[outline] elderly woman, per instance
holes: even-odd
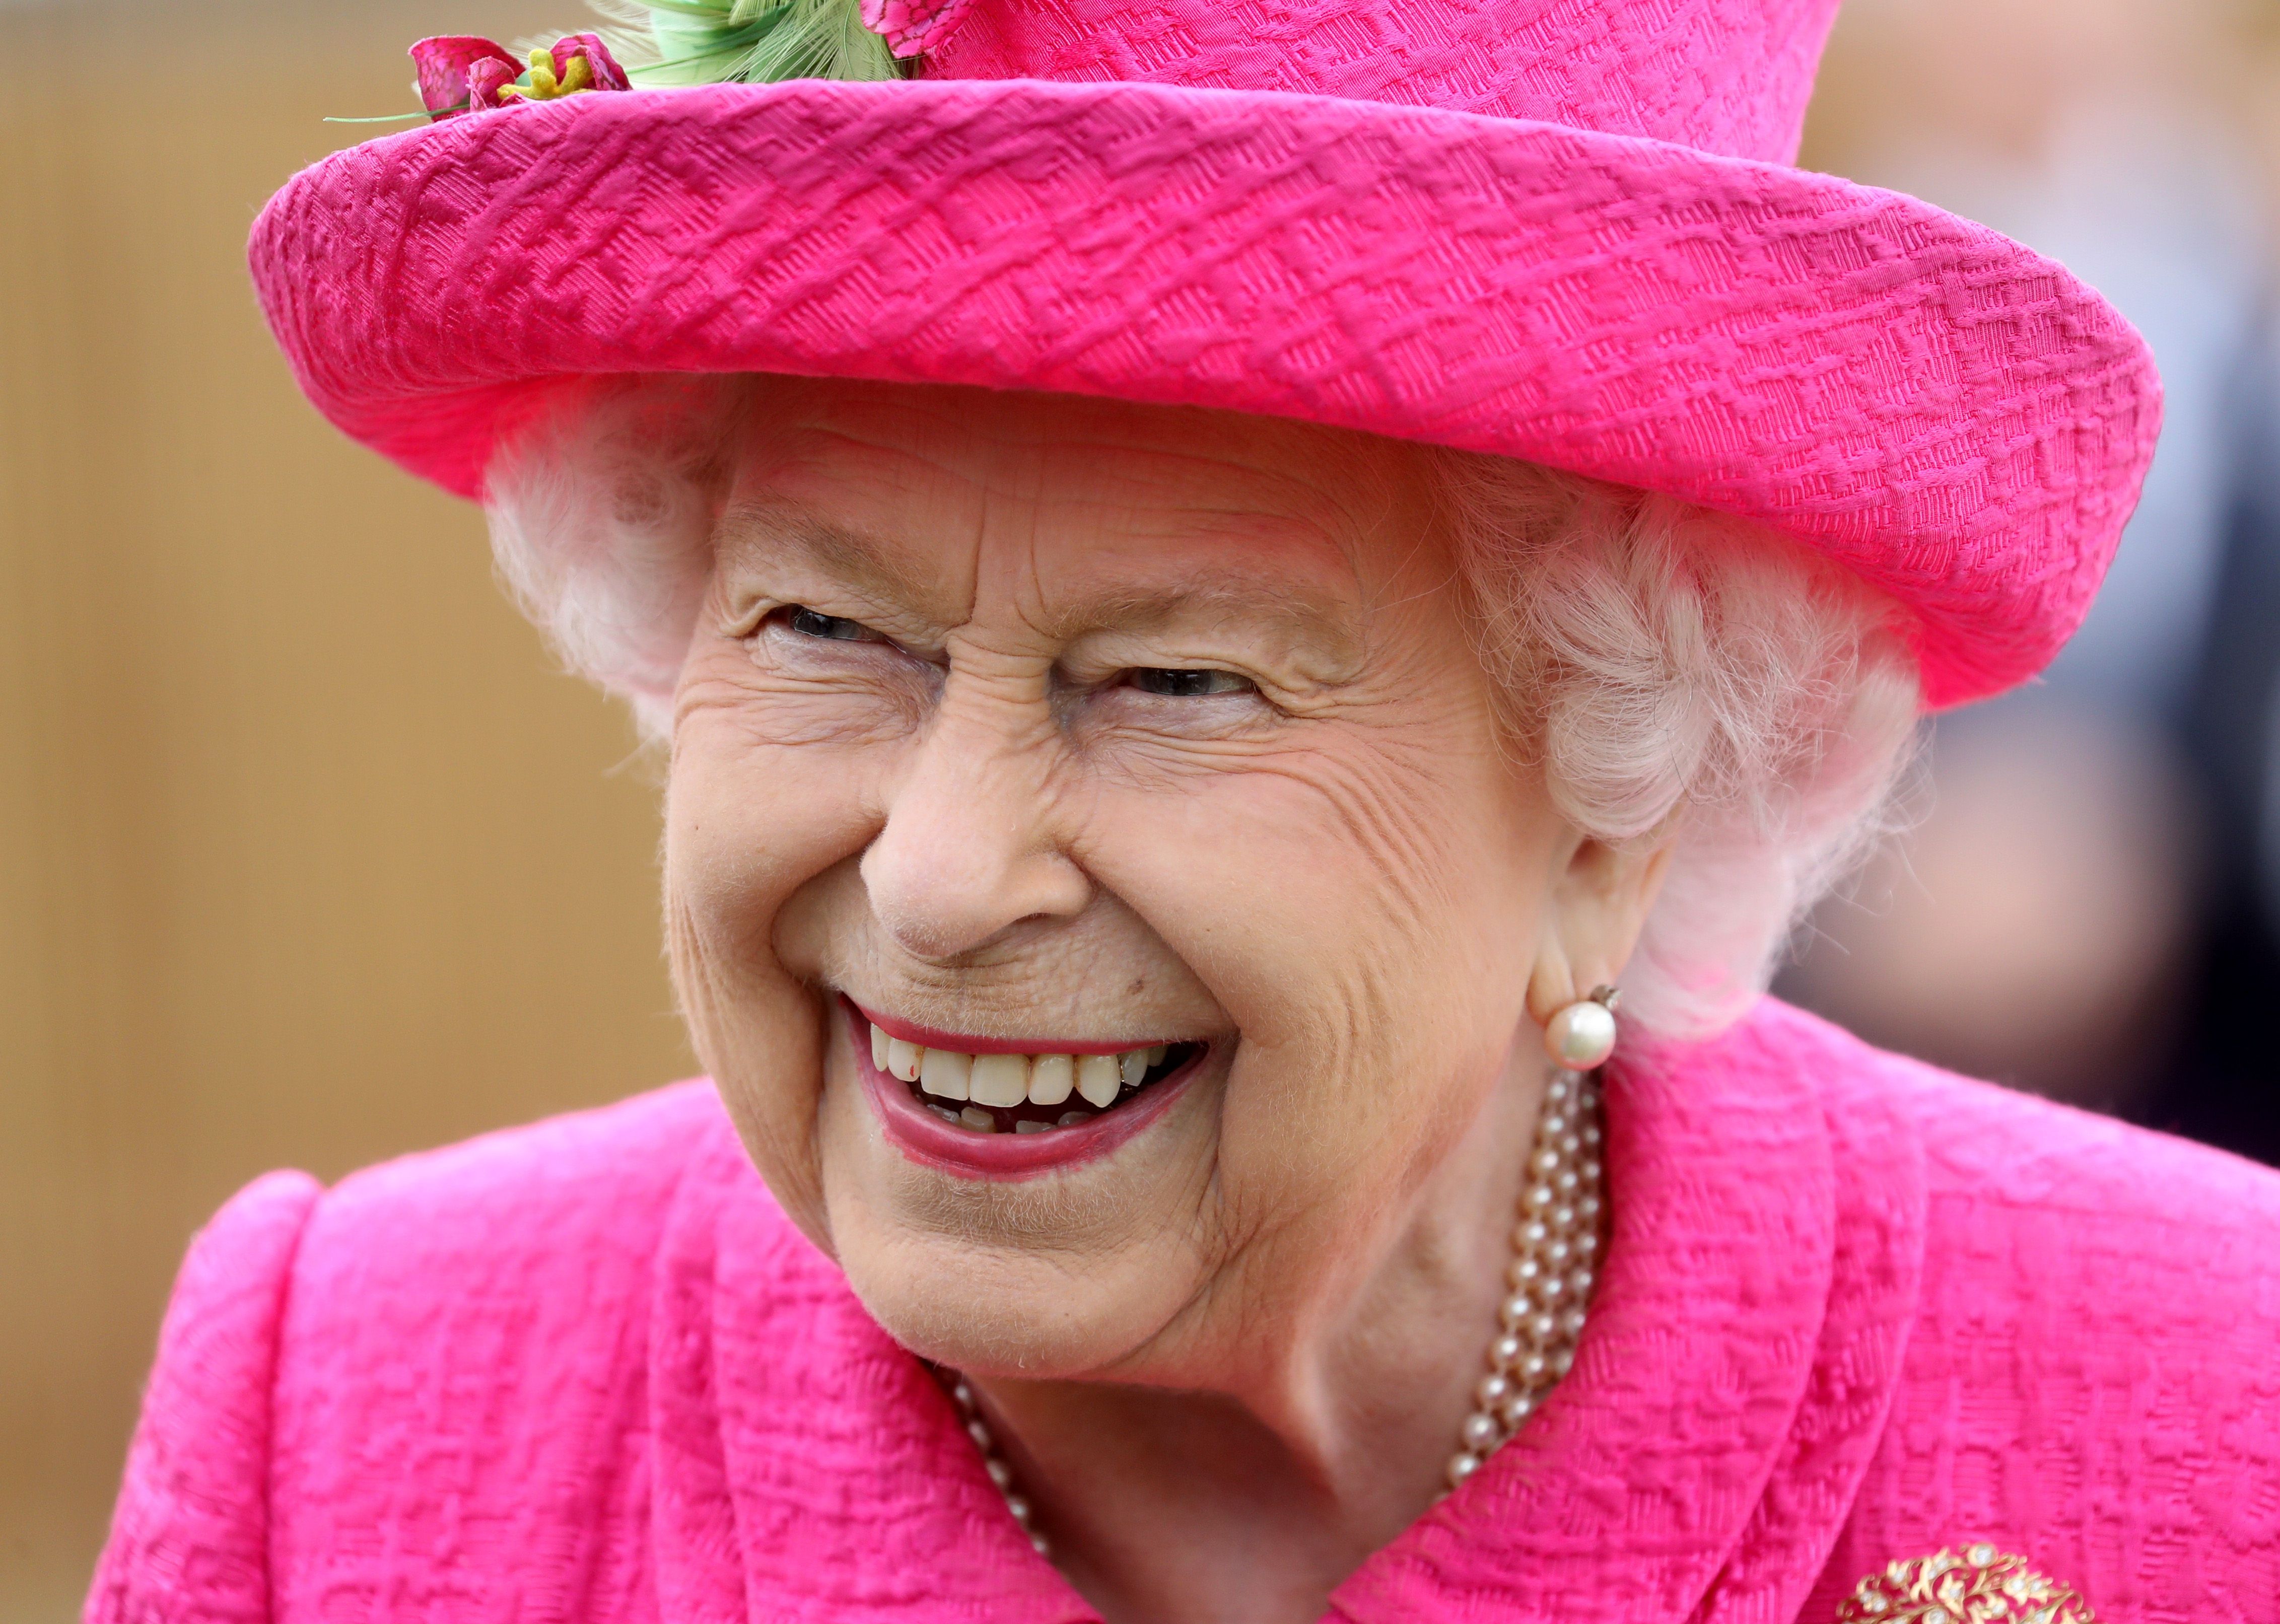
[[[352,435],[489,508],[503,572],[536,621],[671,748],[662,866],[672,969],[707,1081],[369,1171],[332,1188],[273,1174],[225,1208],[185,1264],[89,1615],[94,1620],[2280,1620],[2280,1179],[2220,1155],[1928,1071],[1760,997],[1789,925],[1874,831],[1921,714],[2031,677],[2084,611],[2150,453],[2157,387],[2135,335],[2056,265],[1914,201],[1788,169],[1827,4],[1406,0],[1281,8],[1069,0],[690,4],[658,11],[645,70],[585,35],[521,60],[476,39],[423,42],[420,83],[439,125],[343,152],[292,181],[257,227],[252,261],[272,322],[311,397]]]

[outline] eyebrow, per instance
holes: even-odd
[[[1146,632],[1198,614],[1238,618],[1266,626],[1330,663],[1340,678],[1359,666],[1363,641],[1342,604],[1238,570],[1177,584],[1106,593],[1040,622],[1038,630],[1063,643],[1094,630]],[[835,523],[797,503],[745,501],[725,509],[715,532],[719,543],[732,548],[762,543],[795,549],[816,566],[886,602],[903,604],[948,623],[960,612],[939,599],[940,584],[911,569],[897,548],[884,537]]]
[[[716,547],[745,548],[759,543],[795,549],[820,568],[888,600],[924,607],[937,593],[939,585],[910,570],[882,539],[831,522],[798,504],[744,501],[726,507],[715,528]]]
[[[1144,633],[1197,614],[1238,618],[1275,630],[1296,644],[1329,659],[1342,673],[1359,662],[1361,638],[1336,606],[1313,596],[1237,572],[1231,575],[1158,589],[1117,594],[1072,613],[1067,626],[1050,625],[1047,630],[1062,635],[1093,627]]]

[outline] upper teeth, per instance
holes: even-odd
[[[1124,1084],[1138,1085],[1149,1069],[1163,1061],[1169,1045],[1157,1044],[1113,1054],[1009,1053],[971,1054],[952,1050],[924,1047],[888,1035],[874,1024],[869,1031],[874,1066],[905,1081],[916,1081],[924,1092],[944,1099],[1009,1108],[1028,1103],[1048,1106],[1062,1104],[1073,1091],[1098,1108],[1113,1104]]]

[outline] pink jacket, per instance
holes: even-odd
[[[1984,1539],[2083,1590],[2105,1624],[2280,1620],[2280,1176],[2221,1154],[1930,1071],[1771,1002],[1715,1043],[1629,1064],[1609,1088],[1614,1244],[1575,1371],[1520,1438],[1339,1588],[1329,1617],[1357,1620],[1829,1621],[1859,1578],[1889,1562]],[[230,1202],[193,1245],[174,1295],[89,1620],[471,1624],[1090,1620],[1092,1612],[1017,1532],[941,1393],[777,1212],[703,1082],[366,1170],[327,1191],[301,1174],[270,1174]]]

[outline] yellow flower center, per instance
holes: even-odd
[[[535,100],[553,99],[594,89],[591,64],[583,51],[571,58],[561,78],[558,79],[552,66],[551,51],[544,48],[534,48],[529,54],[528,84],[503,87],[499,94]]]

